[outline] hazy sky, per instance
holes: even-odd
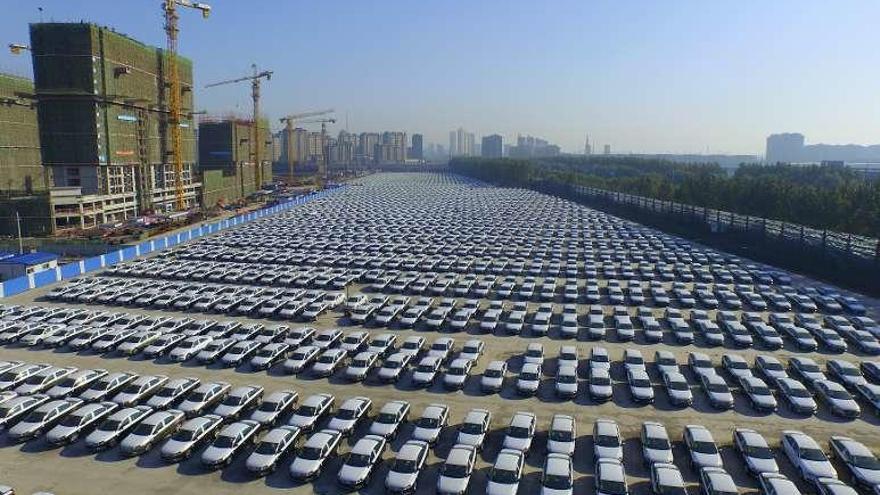
[[[402,130],[425,133],[427,141],[447,144],[449,130],[461,126],[480,135],[498,132],[508,139],[526,133],[551,139],[568,151],[581,151],[586,132],[597,147],[609,142],[616,151],[762,153],[767,133],[802,131],[812,143],[880,143],[880,2],[873,0],[606,1],[576,0],[521,1],[517,0],[207,0],[215,9],[207,21],[194,12],[182,12],[180,52],[195,61],[197,107],[211,112],[250,111],[249,85],[200,89],[206,83],[247,74],[253,62],[276,73],[264,87],[264,107],[272,119],[294,111],[336,107],[341,129],[348,113],[350,130]],[[44,21],[88,21],[111,26],[144,42],[164,46],[160,0],[0,0],[2,42],[28,42],[27,23],[41,20],[37,7],[42,5]],[[29,76],[31,59],[2,52],[0,70]]]

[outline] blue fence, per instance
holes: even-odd
[[[55,268],[20,277],[3,282],[0,286],[0,298],[11,296],[60,281],[71,278],[156,251],[258,219],[322,198],[339,190],[344,186],[298,197],[292,200],[248,213],[206,224],[185,231],[146,241],[140,244]]]

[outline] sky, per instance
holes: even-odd
[[[397,130],[424,134],[426,141],[448,145],[448,132],[461,126],[479,136],[497,133],[509,141],[521,133],[544,137],[569,152],[582,152],[586,134],[597,149],[609,143],[614,151],[645,153],[763,153],[766,135],[777,132],[802,132],[809,143],[880,144],[880,3],[875,0],[752,0],[726,1],[684,0],[369,0],[206,0],[214,7],[209,20],[183,8],[179,53],[194,60],[197,108],[212,113],[250,113],[250,89],[247,84],[203,89],[204,84],[249,74],[252,62],[275,73],[263,87],[262,108],[275,123],[282,114],[335,107],[338,124],[330,130],[370,131]],[[165,46],[160,0],[0,0],[0,43],[28,42],[28,22],[87,20],[106,25],[146,43]],[[30,57],[0,52],[0,71],[31,75]]]

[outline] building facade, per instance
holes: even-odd
[[[167,106],[169,95],[164,79],[167,66],[164,50],[146,45],[108,28],[86,23],[37,23],[30,26],[42,162],[50,170],[54,221],[57,230],[90,228],[106,223],[115,223],[150,211],[173,211],[176,207],[176,175],[172,161]],[[197,206],[200,186],[195,171],[195,131],[191,116],[193,107],[192,64],[188,59],[177,57],[178,71],[181,79],[183,184],[185,207]]]
[[[408,153],[408,158],[419,160],[424,160],[424,153],[423,146],[424,148],[423,135],[416,133],[411,136],[411,147]]]
[[[497,134],[482,137],[481,154],[482,157],[491,158],[501,158],[503,155],[503,137]]]
[[[246,197],[260,189],[262,185],[256,183],[256,168],[254,163],[253,128],[253,121],[245,119],[208,119],[201,120],[199,127],[199,168],[206,181],[202,202],[207,208],[218,203],[230,203]],[[267,155],[261,155],[263,183],[271,181],[271,161]],[[263,149],[267,149],[266,141],[271,144],[268,122],[263,119],[259,127],[259,137],[263,142]],[[219,175],[211,171],[220,171]]]
[[[784,133],[780,134],[773,134],[767,137],[766,142],[766,160],[771,163],[782,162],[798,162],[802,160],[805,139],[803,134],[797,133]]]

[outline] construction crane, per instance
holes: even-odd
[[[253,136],[252,140],[254,153],[255,177],[256,187],[261,189],[263,185],[262,168],[260,159],[261,155],[260,151],[261,145],[258,128],[259,126],[259,106],[261,79],[270,80],[273,72],[268,70],[258,71],[257,66],[252,64],[252,75],[205,85],[205,88],[209,88],[229,84],[247,81],[251,82],[252,89],[253,111]]]
[[[168,124],[170,129],[172,163],[174,168],[175,186],[175,205],[177,211],[185,210],[183,175],[184,170],[182,153],[181,118],[181,86],[177,63],[177,41],[179,32],[177,6],[190,8],[201,11],[203,18],[208,18],[212,8],[207,4],[185,0],[166,0],[162,5],[165,21],[165,28],[167,40],[166,58],[167,62],[166,79],[165,83],[169,88]]]
[[[322,155],[321,160],[318,165],[317,184],[319,187],[323,187],[327,172],[327,166],[329,158],[329,148],[326,135],[326,123],[336,123],[336,119],[332,118],[328,118],[326,119],[315,119],[307,121],[303,121],[300,123],[321,123],[321,139]]]
[[[297,114],[293,114],[280,118],[280,122],[285,122],[286,148],[288,176],[288,184],[293,184],[293,179],[295,161],[293,149],[293,137],[294,123],[299,119],[309,117],[313,117],[333,113],[333,109],[305,112]]]

